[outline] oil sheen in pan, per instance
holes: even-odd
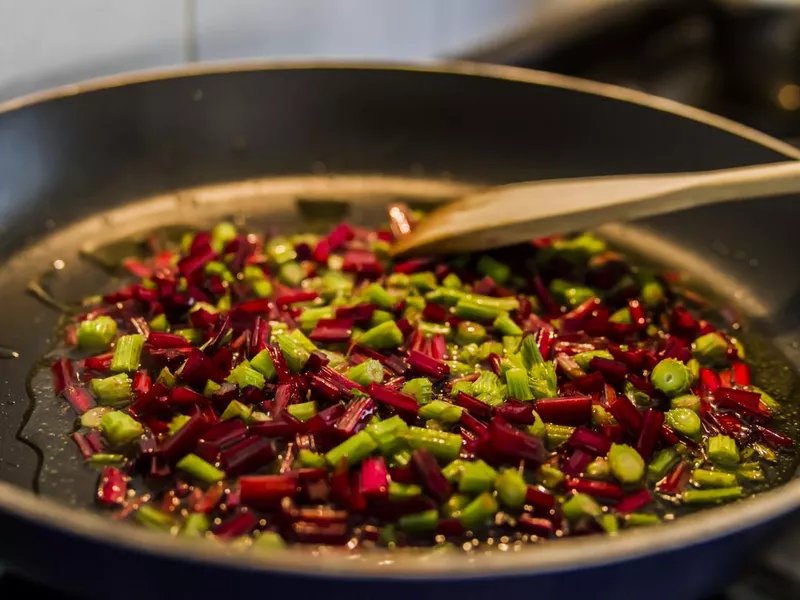
[[[117,287],[121,280],[108,267],[135,249],[134,241],[153,231],[178,231],[209,226],[224,218],[253,230],[322,231],[343,217],[355,223],[374,223],[384,217],[387,203],[400,200],[419,207],[431,206],[461,195],[473,187],[453,182],[376,177],[314,177],[258,180],[200,188],[152,198],[94,216],[55,233],[23,254],[37,258],[40,276],[36,282],[48,296],[49,304],[76,306],[80,298]],[[793,407],[789,415],[791,435],[798,435],[795,411],[800,402],[800,386],[795,385],[797,377],[784,355],[763,337],[746,332],[748,316],[759,320],[767,311],[757,298],[702,257],[672,243],[652,231],[637,226],[612,224],[597,231],[612,244],[647,263],[682,271],[689,284],[745,315],[745,342],[756,365],[756,383]],[[37,363],[28,380],[29,409],[17,437],[36,450],[39,462],[30,484],[39,493],[77,506],[91,505],[98,471],[81,464],[79,454],[68,434],[76,428],[76,420],[67,405],[54,397],[49,367],[62,335],[58,330],[50,353]],[[785,457],[771,475],[783,482],[797,469],[796,457]],[[53,271],[53,260],[59,260],[66,267]]]

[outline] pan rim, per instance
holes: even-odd
[[[116,544],[128,550],[174,560],[189,559],[208,564],[246,571],[258,570],[316,577],[424,580],[429,579],[469,579],[567,571],[645,557],[720,538],[771,520],[800,506],[800,480],[794,480],[780,487],[743,502],[685,517],[663,528],[630,531],[616,538],[568,539],[546,545],[546,552],[535,546],[515,552],[425,554],[424,560],[416,553],[368,554],[359,559],[339,552],[324,552],[314,557],[315,572],[308,573],[308,550],[293,550],[262,556],[220,553],[220,547],[213,544],[198,544],[120,523],[120,535],[109,538],[109,518],[88,511],[72,508],[0,481],[0,510],[20,519],[102,544]],[[332,69],[349,70],[378,70],[459,75],[511,81],[564,89],[605,97],[665,112],[711,126],[772,150],[790,159],[800,159],[800,150],[758,131],[702,110],[637,91],[567,76],[512,67],[453,61],[405,62],[279,61],[226,61],[140,71],[96,79],[35,93],[0,103],[0,114],[85,93],[160,80],[237,72]]]

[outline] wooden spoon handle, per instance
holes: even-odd
[[[800,160],[763,165],[703,172],[659,175],[599,177],[528,182],[497,187],[471,195],[434,211],[416,227],[411,234],[400,239],[393,249],[394,255],[474,251],[524,242],[537,237],[592,228],[611,221],[630,220],[726,201],[800,193]]]

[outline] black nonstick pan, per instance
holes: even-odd
[[[108,283],[109,274],[79,255],[156,226],[203,223],[228,215],[261,225],[286,224],[331,213],[369,222],[392,199],[424,204],[449,199],[474,186],[540,178],[702,170],[797,159],[800,152],[771,138],[706,113],[631,91],[539,72],[466,64],[430,65],[246,65],[198,67],[114,78],[0,104],[0,340],[6,360],[0,360],[0,560],[27,575],[80,596],[126,598],[170,597],[437,598],[682,599],[706,596],[734,577],[760,541],[772,535],[800,504],[800,481],[796,480],[754,499],[690,516],[666,526],[605,538],[561,540],[512,552],[343,556],[334,552],[285,551],[264,557],[227,553],[216,543],[188,542],[134,528],[94,513],[87,495],[96,477],[81,466],[74,449],[63,445],[73,417],[38,391],[37,361],[50,350],[60,313],[27,289],[33,281],[57,304],[72,302]],[[800,368],[800,234],[800,204],[792,197],[694,210],[603,231],[615,242],[682,270],[731,304],[777,349],[775,363]]]

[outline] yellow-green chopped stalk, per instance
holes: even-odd
[[[409,280],[412,287],[423,293],[435,289],[437,286],[437,281],[434,273],[429,271],[410,274],[410,280]]]
[[[140,359],[141,353],[144,343],[144,337],[138,334],[124,335],[118,338],[113,355],[111,366],[111,371],[116,372],[129,372],[137,370],[140,365]]]
[[[234,283],[235,278],[226,265],[219,261],[209,261],[204,267],[204,273],[207,275],[217,275],[224,281],[228,283]]]
[[[420,513],[405,515],[399,518],[397,524],[399,529],[410,532],[423,532],[435,530],[438,524],[438,513],[434,508]]]
[[[499,356],[503,355],[504,348],[501,342],[489,341],[481,343],[478,348],[475,357],[478,361],[482,362],[487,360],[490,354],[496,354]]]
[[[532,435],[538,437],[542,438],[546,437],[547,433],[546,425],[545,424],[537,412],[533,411],[534,423],[527,427],[527,432]]]
[[[173,435],[185,425],[190,419],[189,415],[178,414],[173,417],[168,426],[168,431],[169,435]]]
[[[215,251],[219,253],[223,251],[228,242],[232,241],[237,235],[237,230],[235,224],[225,221],[223,221],[214,226],[211,232],[211,244]]]
[[[244,282],[253,284],[254,282],[264,280],[266,276],[263,270],[260,266],[256,265],[245,265],[243,272]]]
[[[768,394],[764,391],[756,386],[751,385],[749,387],[751,391],[761,394],[761,401],[774,413],[779,412],[782,408],[779,402],[775,400],[772,396]]]
[[[209,484],[218,482],[225,478],[225,473],[206,461],[194,454],[188,454],[176,463],[176,467],[179,469],[188,473],[197,479]]]
[[[506,312],[502,309],[477,302],[474,300],[465,298],[458,301],[455,308],[455,315],[464,319],[482,321],[492,321]]]
[[[174,331],[175,334],[183,337],[189,342],[195,345],[202,343],[204,333],[201,329],[187,328],[182,328]],[[228,333],[228,338],[224,341],[228,342],[232,336],[232,333]]]
[[[655,388],[662,392],[670,398],[684,394],[689,391],[692,381],[691,373],[683,363],[675,359],[667,358],[660,361],[654,368],[651,374],[650,379]]]
[[[524,369],[512,368],[505,373],[508,390],[508,395],[512,398],[523,401],[533,400],[533,395],[530,389],[528,381],[528,374]]]
[[[601,457],[596,457],[586,468],[586,476],[591,479],[596,479],[600,480],[607,479],[611,473],[608,461]]]
[[[686,490],[681,497],[682,502],[686,504],[717,504],[741,498],[744,494],[742,488],[737,486],[724,488],[696,490]]]
[[[387,286],[394,288],[407,288],[411,286],[411,281],[409,275],[402,273],[393,273],[387,277]]]
[[[632,527],[649,526],[658,524],[662,521],[658,515],[649,513],[631,513],[625,516],[624,523],[625,527]]]
[[[252,287],[253,293],[259,298],[267,298],[271,296],[273,292],[273,287],[271,283],[268,279],[263,279],[252,282]]]
[[[645,469],[645,462],[637,451],[633,448],[627,445],[621,444],[613,444],[608,454],[608,458],[609,466],[614,477],[622,483],[627,484],[633,484],[638,482],[643,478]]]
[[[442,281],[442,286],[446,288],[453,289],[460,289],[463,285],[461,280],[457,274],[453,273],[449,273]]]
[[[247,421],[252,413],[252,407],[246,405],[237,400],[233,400],[227,405],[220,418],[221,421],[225,421],[233,419],[239,419],[243,421]]]
[[[394,315],[390,312],[378,309],[373,312],[370,322],[370,326],[373,327],[389,321],[394,320]]]
[[[302,344],[293,335],[285,333],[277,333],[274,337],[282,352],[285,358],[290,371],[297,373],[301,372],[310,356],[310,352],[304,348]]]
[[[170,390],[176,383],[176,378],[170,370],[166,366],[161,369],[155,383],[161,383]]]
[[[111,317],[103,315],[90,320],[85,320],[80,323],[77,330],[78,346],[84,349],[97,352],[108,348],[115,337],[117,333],[117,324]]]
[[[502,343],[505,353],[509,355],[516,353],[519,349],[522,339],[521,335],[502,335]]]
[[[652,482],[658,481],[664,477],[680,459],[678,452],[674,448],[670,447],[661,450],[653,457],[647,468],[648,479]]]
[[[454,398],[458,395],[459,391],[472,396],[472,382],[462,380],[454,383],[451,388],[450,396]]]
[[[446,518],[459,518],[464,508],[473,500],[468,496],[460,494],[453,494],[442,507],[442,515]]]
[[[595,292],[591,288],[559,279],[555,279],[551,281],[549,290],[554,297],[561,303],[573,308],[579,305],[589,299],[596,296]]]
[[[102,466],[115,464],[119,464],[125,461],[125,456],[121,454],[100,453],[96,453],[89,458],[89,463],[93,466]]]
[[[393,524],[389,524],[380,528],[378,542],[381,547],[392,548],[396,547],[396,529]]]
[[[494,487],[502,504],[512,509],[519,509],[524,505],[526,496],[527,488],[526,482],[517,469],[506,469],[497,477],[494,483]]]
[[[602,510],[597,502],[591,496],[581,493],[576,493],[563,504],[562,508],[564,516],[571,522],[575,522],[584,517],[591,517],[596,519],[602,514]]]
[[[366,433],[374,440],[377,445],[380,452],[385,456],[394,455],[405,446],[404,434],[408,431],[408,426],[400,416],[396,415],[388,419],[374,423],[369,424],[365,429]]]
[[[692,473],[692,483],[700,487],[710,487],[714,488],[735,487],[737,484],[737,479],[735,474],[718,471],[714,471],[703,469],[695,469]]]
[[[632,322],[630,311],[628,307],[624,307],[616,311],[609,317],[609,321],[614,323],[623,324],[631,324]]]
[[[407,449],[401,449],[392,455],[389,461],[389,466],[393,468],[398,467],[405,467],[409,466],[412,458],[410,451]],[[400,441],[403,446],[405,441],[401,439]]]
[[[396,303],[392,297],[380,284],[372,283],[364,289],[363,294],[366,299],[371,303],[376,305],[381,308],[386,309],[392,309]]]
[[[697,380],[699,376],[700,362],[693,358],[687,361],[686,365],[690,372],[693,381]]]
[[[717,435],[708,439],[707,444],[707,451],[709,459],[714,463],[719,465],[726,466],[736,465],[739,461],[739,453],[735,441],[730,437],[723,435]]]
[[[441,400],[434,400],[420,407],[418,414],[425,419],[433,419],[442,423],[449,424],[457,423],[460,419],[463,411],[463,408]]]
[[[470,462],[465,462],[458,483],[458,488],[461,493],[475,494],[492,490],[499,473],[482,460],[477,460]]]
[[[496,260],[490,256],[484,254],[479,259],[476,265],[476,269],[481,275],[490,277],[492,279],[499,285],[503,285],[512,273],[510,267]]]
[[[574,431],[575,427],[545,423],[546,441],[548,449],[554,449],[569,439]]]
[[[148,325],[151,331],[160,332],[166,332],[170,330],[170,325],[165,314],[161,313],[149,321]]]
[[[229,311],[231,308],[231,295],[227,294],[219,298],[217,302],[216,307],[217,311]]]
[[[316,351],[317,349],[316,345],[299,329],[294,329],[289,335],[305,350],[310,353]]]
[[[460,520],[464,528],[468,530],[474,530],[483,526],[495,516],[499,508],[497,501],[490,493],[484,492],[477,497],[461,510]]]
[[[403,500],[420,496],[422,495],[422,489],[420,486],[413,484],[405,484],[392,481],[389,485],[388,492],[389,500],[394,501]]]
[[[461,321],[456,328],[455,340],[457,344],[464,345],[481,343],[485,338],[487,334],[485,327],[477,323],[469,321]]]
[[[372,328],[363,333],[358,339],[358,343],[371,348],[380,349],[391,349],[400,346],[403,342],[403,335],[394,321],[388,321]]]
[[[202,513],[191,513],[185,519],[181,530],[181,534],[188,537],[202,537],[210,529],[210,523],[208,517]]]
[[[460,479],[467,461],[456,459],[445,466],[442,470],[442,473],[449,483],[457,483]]]
[[[497,310],[499,314],[513,311],[519,309],[519,300],[514,297],[493,297],[475,294],[468,294],[466,298],[479,305],[492,308]]]
[[[590,363],[593,358],[602,358],[610,360],[613,360],[613,356],[608,350],[593,350],[589,351],[583,352],[577,354],[572,357],[574,361],[578,364],[581,369],[585,371],[589,370]]]
[[[546,464],[544,464],[539,467],[537,474],[538,479],[547,489],[554,489],[561,485],[565,478],[564,473],[556,467]]]
[[[423,321],[418,322],[418,329],[428,338],[434,335],[442,335],[448,338],[451,334],[451,328],[449,323],[434,323]]]
[[[689,408],[673,408],[665,413],[665,423],[673,429],[691,438],[698,438],[702,430],[702,424],[700,418],[696,412]]]
[[[265,380],[271,380],[275,378],[276,374],[272,360],[269,354],[266,350],[262,350],[254,357],[250,361],[250,367],[258,372],[263,376]]]
[[[451,307],[456,305],[461,300],[469,297],[469,294],[459,289],[449,289],[444,287],[440,287],[424,295],[425,299],[435,304]]]
[[[265,383],[265,377],[251,366],[246,360],[235,367],[230,373],[226,379],[227,382],[236,384],[241,389],[252,386],[260,389],[264,387]]]
[[[611,426],[616,425],[616,421],[612,415],[600,404],[592,404],[592,425],[597,426]]]
[[[315,401],[310,401],[308,402],[289,405],[286,409],[288,413],[301,422],[305,422],[312,418],[317,413]]]
[[[324,456],[307,449],[301,449],[297,455],[297,460],[300,465],[305,468],[323,468],[328,466]]]
[[[143,435],[144,430],[141,424],[129,415],[123,412],[115,410],[104,415],[101,420],[100,429],[107,441],[114,447],[119,447],[124,446],[136,440]]]
[[[126,373],[121,373],[105,378],[96,378],[91,380],[90,385],[90,389],[92,393],[97,399],[99,404],[114,407],[119,407],[128,404],[132,399],[131,381]]]
[[[649,281],[642,286],[640,294],[640,298],[645,306],[649,308],[656,307],[665,301],[666,295],[662,286],[657,281]]]
[[[459,455],[461,450],[462,440],[461,436],[457,434],[439,431],[433,431],[428,429],[417,427],[409,427],[408,431],[404,434],[404,438],[412,449],[424,448],[440,460],[449,461],[455,460]]]
[[[101,420],[104,415],[113,410],[111,407],[105,406],[99,406],[90,409],[81,415],[80,420],[81,426],[94,429],[99,429],[101,424]]]
[[[433,394],[432,383],[426,378],[414,378],[404,384],[401,390],[403,393],[411,395],[415,397],[420,405],[424,405],[431,401]]]
[[[493,327],[504,336],[520,336],[523,334],[523,330],[512,320],[508,314],[501,314],[493,321]]]
[[[702,364],[711,365],[725,363],[728,350],[728,344],[727,340],[717,333],[709,333],[701,336],[694,340],[692,344],[692,355]]]
[[[285,548],[287,545],[284,539],[278,533],[271,531],[262,531],[258,536],[254,538],[252,548],[258,551],[267,551]]]
[[[315,327],[319,320],[324,319],[332,319],[335,315],[334,307],[330,306],[325,306],[321,307],[306,307],[297,319],[303,329],[310,330]]]
[[[691,410],[696,413],[699,413],[700,407],[700,398],[693,394],[686,394],[670,399],[670,408],[675,409],[682,408]]]
[[[209,398],[214,394],[214,392],[220,389],[221,385],[217,383],[212,380],[208,380],[204,386],[203,395]]]
[[[424,297],[414,295],[410,295],[405,298],[406,306],[417,310],[422,311],[425,307],[426,303]]]
[[[605,241],[589,233],[583,233],[573,238],[564,238],[555,240],[549,248],[553,254],[557,254],[561,258],[575,264],[585,264],[593,257],[604,253],[607,249],[607,245]],[[544,258],[549,258],[548,254],[546,251]]]
[[[384,370],[383,366],[378,360],[372,359],[368,359],[363,362],[351,368],[345,372],[345,376],[349,379],[359,384],[364,387],[368,387],[372,383],[382,383],[384,376]]]
[[[306,274],[305,270],[299,263],[292,261],[280,265],[277,276],[279,281],[284,284],[291,287],[299,287],[305,278]]]
[[[608,513],[603,513],[596,518],[596,522],[600,525],[607,534],[612,535],[618,533],[619,529],[619,524],[617,518],[614,514]]]
[[[360,462],[378,448],[378,445],[368,432],[365,430],[357,433],[329,451],[325,456],[329,465],[336,467],[341,463],[342,459],[346,459],[349,466],[352,466]]]
[[[138,522],[148,528],[155,530],[168,531],[176,524],[172,516],[158,509],[151,505],[147,504],[140,507],[136,512],[135,517]]]

